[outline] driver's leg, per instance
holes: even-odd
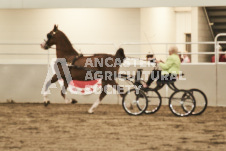
[[[151,85],[151,84],[155,79],[159,79],[161,76],[161,71],[159,70],[153,70],[149,76],[148,80],[146,84],[147,84],[147,87]]]

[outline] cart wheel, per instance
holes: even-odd
[[[205,93],[198,89],[193,89],[189,90],[192,94],[194,97],[196,101],[196,106],[193,112],[192,111],[192,115],[199,115],[201,114],[206,110],[207,106],[208,103],[207,98],[205,94]],[[184,110],[187,111],[187,109],[188,108],[184,107]]]
[[[133,89],[128,91],[124,94],[122,102],[122,105],[123,107],[126,112],[130,115],[139,115],[143,113],[146,109],[148,105],[148,100],[144,92],[138,89]]]
[[[149,90],[146,91],[146,95],[148,99],[148,106],[145,112],[147,114],[151,114],[156,112],[160,109],[162,101],[161,95],[160,95],[158,91],[154,90],[147,89]]]
[[[170,109],[174,115],[175,114],[177,116],[186,116],[190,115],[194,111],[195,107],[196,104],[195,99],[191,92],[186,90],[179,90],[177,91],[176,91],[170,96],[169,101],[169,105]]]

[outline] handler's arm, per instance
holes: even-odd
[[[162,69],[163,70],[167,70],[173,65],[173,61],[174,62],[172,57],[169,57],[165,63],[159,63],[159,65]]]

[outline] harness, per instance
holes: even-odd
[[[72,68],[79,69],[87,71],[95,72],[98,70],[94,70],[86,67],[74,65],[74,64],[79,58],[83,57],[83,54],[79,54],[79,55],[73,58],[72,63],[67,67]]]
[[[83,54],[79,54],[79,55],[73,58],[71,65],[75,65],[74,64],[79,58],[83,57]]]
[[[95,72],[99,70],[97,70],[91,69],[86,67],[73,65],[70,65],[67,67],[72,68],[79,69],[87,71]]]

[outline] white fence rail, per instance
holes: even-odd
[[[152,46],[157,45],[161,45],[165,46],[165,51],[163,52],[156,52],[153,54],[158,55],[159,55],[167,57],[168,55],[168,46],[173,45],[188,45],[186,44],[193,45],[215,45],[215,52],[198,52],[200,51],[192,52],[181,52],[182,56],[183,54],[194,55],[215,55],[215,60],[218,60],[214,63],[219,63],[218,59],[218,55],[221,54],[226,54],[225,52],[220,52],[218,51],[216,46],[219,44],[221,44],[226,43],[226,42],[223,42],[217,41],[217,37],[216,37],[215,42],[194,42],[174,43],[134,43],[136,42],[131,43],[131,42],[126,43],[122,43],[118,46],[120,47],[133,46],[143,46],[147,45]],[[26,56],[30,55],[33,56],[43,56],[48,55],[48,57],[45,57],[49,59],[55,55],[55,51],[51,52],[51,50],[46,51],[40,52],[2,52],[3,48],[0,48],[0,57],[4,55],[5,56],[14,56],[12,55],[19,56]],[[77,47],[82,46],[97,46],[101,47],[104,46],[108,46],[112,47],[112,49],[116,50],[118,47],[113,43],[73,43],[73,45]],[[41,45],[38,43],[0,43],[0,47],[3,46],[14,46],[12,47],[19,46],[36,46],[38,50],[38,47]],[[147,54],[149,52],[142,52],[142,51],[126,53],[127,50],[125,48],[125,54],[128,55],[132,56],[143,55],[143,56]],[[87,52],[83,54],[86,55],[91,55],[94,53],[87,53]],[[77,51],[80,52],[80,49],[79,48],[75,50],[79,50]],[[224,34],[220,35],[218,37],[224,35]],[[198,62],[194,64],[201,63],[199,62]],[[30,63],[28,62],[27,62],[28,64]],[[17,48],[12,48],[15,49]],[[1,61],[0,63],[1,65]]]

